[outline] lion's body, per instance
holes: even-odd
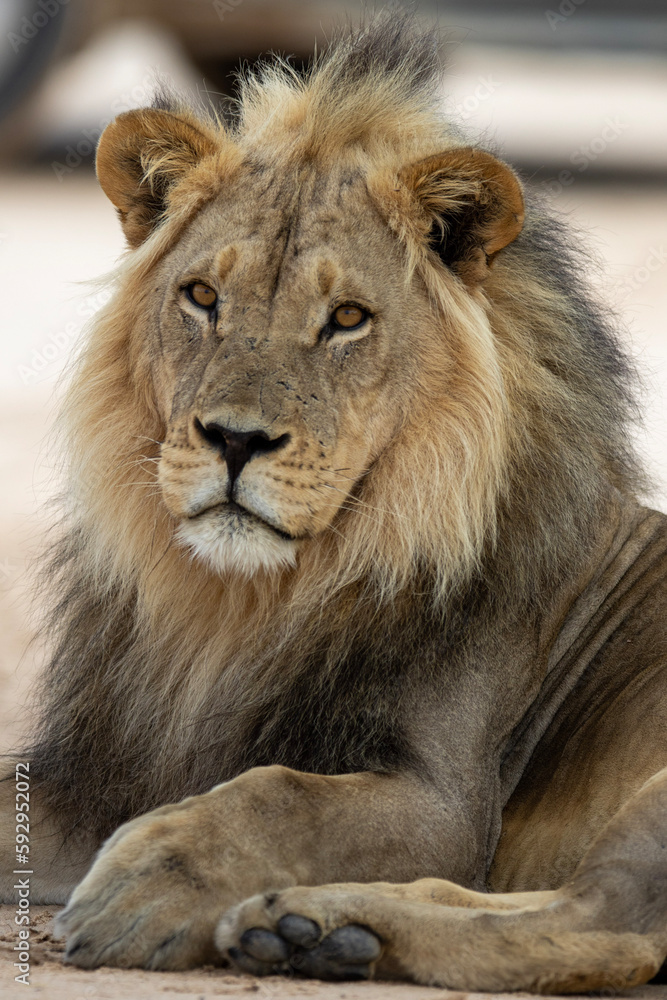
[[[651,853],[664,782],[641,787],[667,763],[667,518],[638,505],[644,480],[631,448],[632,374],[608,321],[582,290],[561,228],[530,204],[525,217],[517,178],[489,154],[466,147],[433,109],[428,48],[386,19],[326,57],[305,83],[280,68],[246,84],[237,131],[167,108],[124,115],[105,133],[98,154],[99,180],[118,210],[132,250],[119,275],[116,294],[91,332],[65,407],[73,471],[67,530],[55,549],[49,577],[58,591],[42,726],[29,756],[43,830],[77,831],[61,853],[42,846],[41,896],[60,901],[85,871],[97,846],[123,822],[190,795],[186,803],[136,820],[113,838],[66,911],[73,961],[177,966],[212,957],[214,925],[228,907],[261,890],[304,884],[450,879],[471,890],[548,893],[534,897],[486,896],[489,911],[523,908],[513,949],[532,957],[509,970],[493,936],[515,933],[461,917],[482,898],[448,884],[299,891],[299,907],[329,930],[354,922],[378,930],[385,955],[366,957],[364,969],[458,987],[566,989],[643,981],[659,966],[667,949],[667,912],[641,896],[641,879],[666,880],[667,862]],[[637,881],[629,908],[604,922],[583,889],[561,898],[560,885],[591,885],[613,897],[630,830],[636,837]],[[217,945],[254,972],[286,964],[237,945],[247,914],[242,906],[218,928]],[[248,911],[281,947],[269,910],[250,900]],[[557,936],[558,961],[542,953],[545,928]],[[597,935],[589,951],[565,937],[575,931]],[[127,939],[123,925],[138,913],[145,931]],[[138,864],[149,882],[126,877]],[[444,956],[443,937],[462,946]]]

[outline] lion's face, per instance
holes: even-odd
[[[232,566],[249,572],[291,564],[298,546],[330,526],[349,494],[397,432],[405,412],[418,361],[413,329],[423,326],[427,303],[419,286],[400,279],[406,272],[399,246],[373,206],[361,174],[342,170],[325,174],[313,169],[289,176],[268,169],[242,173],[233,185],[200,213],[157,271],[154,307],[154,377],[167,430],[160,456],[159,481],[166,506],[178,523],[178,538],[220,571]]]
[[[374,155],[355,143],[320,156],[302,132],[304,104],[292,115],[284,108],[273,139],[263,127],[231,136],[186,114],[149,110],[122,114],[103,134],[96,159],[100,183],[118,209],[129,243],[137,249],[137,283],[128,286],[142,318],[139,328],[123,331],[134,366],[150,370],[151,394],[164,429],[158,468],[160,495],[175,525],[175,537],[218,572],[274,570],[294,565],[298,548],[318,542],[324,532],[344,538],[352,517],[381,521],[384,513],[416,526],[403,550],[446,536],[411,485],[418,479],[442,484],[444,477],[483,485],[495,476],[487,473],[496,376],[477,313],[469,343],[460,328],[453,348],[443,325],[442,288],[452,288],[449,302],[465,300],[485,277],[489,260],[520,231],[523,208],[519,184],[510,170],[486,153],[456,147],[416,160],[397,134],[391,144],[382,137]],[[392,463],[392,449],[411,424],[412,458]],[[454,505],[450,520],[465,522],[476,502]],[[415,440],[440,442],[415,451]],[[412,461],[415,471],[406,487],[406,466]],[[468,443],[479,426],[481,445]],[[457,531],[471,552],[466,528]],[[376,479],[385,485],[373,495],[371,485]],[[489,370],[479,377],[482,356]]]

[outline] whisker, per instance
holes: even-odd
[[[370,474],[371,469],[369,468],[359,473],[355,476],[347,477],[342,477],[349,480],[355,482],[365,477]],[[322,472],[326,473],[331,472],[335,473],[352,471],[346,468],[336,469],[331,470],[324,468],[320,467]]]
[[[359,498],[340,489],[330,484],[324,483],[321,486],[343,494],[348,501],[360,507],[364,507],[375,512],[387,514],[409,520],[409,516],[399,512],[388,509],[379,508],[364,501]],[[316,492],[318,491],[316,486]]]
[[[117,463],[113,468],[114,471],[121,469],[131,468],[136,466],[142,469],[146,462],[155,464],[155,465],[159,464],[160,459],[147,456],[138,456],[140,457]],[[157,475],[157,472],[150,470],[150,475]]]
[[[335,504],[326,504],[321,505],[326,508],[333,509],[340,512],[341,510],[353,513],[367,518],[376,524],[381,525],[382,523],[378,518],[374,517],[366,511],[362,509],[347,506],[343,503],[339,505]]]
[[[139,481],[125,482],[121,482],[116,484],[115,488],[121,489],[135,487],[149,487],[157,492],[161,492],[162,488],[157,480],[137,480]]]
[[[145,440],[158,445],[161,446],[164,444],[164,441],[159,441],[148,436],[144,435],[132,435],[133,440]]]

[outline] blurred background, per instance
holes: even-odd
[[[63,372],[85,325],[106,297],[93,280],[111,269],[124,247],[115,213],[95,184],[93,166],[95,144],[106,123],[118,112],[149,103],[157,83],[218,102],[233,93],[233,69],[272,49],[290,55],[297,66],[330,36],[334,23],[361,15],[362,4],[337,0],[3,0],[0,4],[0,279],[3,283],[0,382],[0,623],[0,750],[12,743],[23,723],[18,711],[40,655],[28,642],[32,626],[26,597],[29,560],[40,549],[49,513],[44,501],[57,490],[57,446],[50,434]],[[643,373],[646,421],[637,438],[655,476],[654,505],[667,511],[667,72],[667,1],[659,0],[467,0],[424,2],[412,5],[442,36],[442,107],[478,137],[490,140],[554,209],[584,235],[590,251],[588,278],[622,317],[626,340]]]

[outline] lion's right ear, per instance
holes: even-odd
[[[102,189],[117,209],[126,238],[131,247],[137,247],[149,236],[166,208],[169,189],[203,158],[216,152],[219,146],[214,132],[201,123],[192,121],[185,115],[164,110],[142,109],[122,113],[105,129],[99,141],[96,159],[97,176]]]
[[[394,229],[404,238],[411,239],[435,252],[443,263],[455,273],[471,288],[484,281],[494,256],[518,236],[523,226],[524,206],[521,183],[509,166],[483,150],[469,147],[457,147],[409,164],[399,171],[392,184],[384,183],[380,195],[388,209],[388,217]]]

